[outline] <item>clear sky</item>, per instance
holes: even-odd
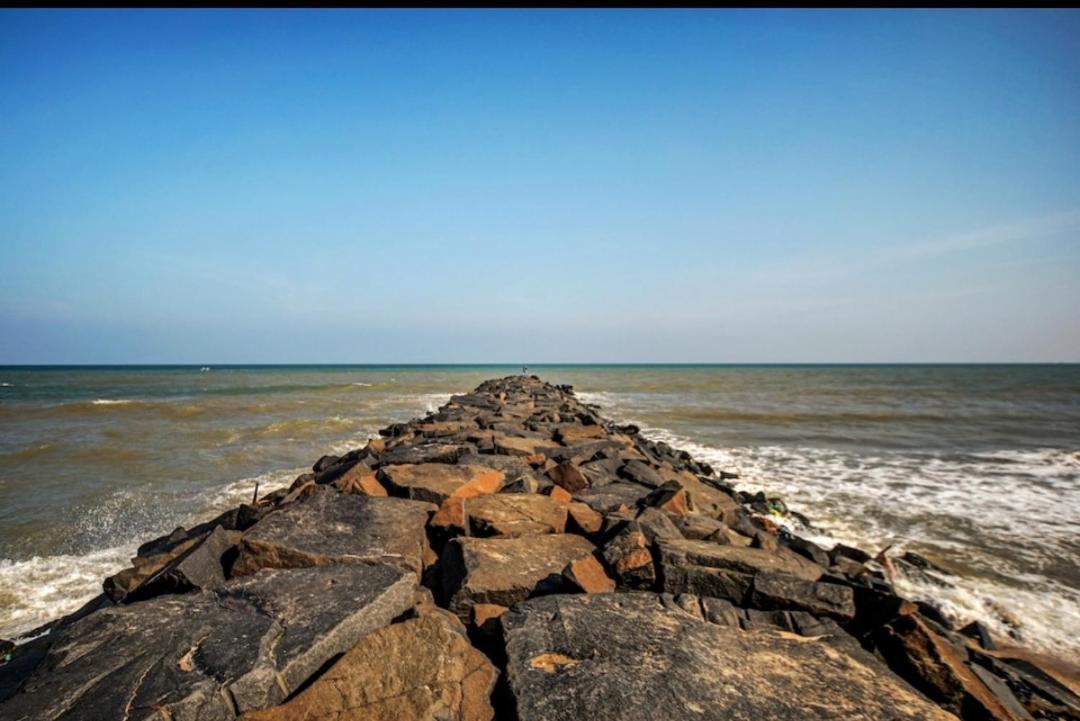
[[[940,11],[493,11],[479,12],[377,11],[0,11],[0,363],[307,362],[697,362],[1080,361],[1080,12]]]

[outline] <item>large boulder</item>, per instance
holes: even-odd
[[[829,637],[807,638],[772,630],[748,632],[709,623],[661,602],[660,596],[649,593],[546,596],[522,603],[501,617],[507,657],[507,679],[520,721],[673,721],[782,719],[792,721],[955,721],[955,717],[926,701],[870,655],[848,644],[833,644]]]
[[[248,575],[262,568],[295,568],[345,563],[394,562],[416,573],[421,573],[430,552],[424,527],[430,515],[437,509],[431,504],[399,498],[380,498],[323,491],[266,516],[243,536],[232,572],[234,576]]]
[[[480,465],[449,465],[441,463],[424,463],[387,466],[381,469],[380,476],[392,493],[414,499],[439,504],[451,497],[469,497],[496,492],[502,486],[505,476],[502,471]]]
[[[591,556],[594,546],[581,536],[566,534],[545,535],[510,538],[457,538],[447,543],[441,558],[444,592],[448,607],[463,619],[467,619],[471,605],[482,603],[510,606],[533,595],[562,591],[567,588],[567,581],[561,574],[568,564],[584,556]]]
[[[464,509],[470,534],[476,536],[519,536],[558,533],[564,532],[567,519],[567,508],[545,495],[520,493],[514,494],[501,493],[484,495],[464,500]]]
[[[144,599],[163,593],[181,593],[199,589],[212,588],[225,582],[223,557],[239,540],[240,533],[217,526],[212,532],[204,536],[191,538],[162,553],[132,558],[133,566],[106,579],[103,585],[105,594],[114,602],[129,602]]]
[[[690,593],[700,596],[710,596],[729,599],[741,605],[747,602],[752,587],[754,575],[761,572],[784,574],[807,581],[816,581],[824,574],[824,569],[805,558],[785,548],[771,550],[730,545],[722,545],[707,541],[689,540],[659,541],[661,571],[663,590],[670,593]]]
[[[242,721],[342,721],[353,718],[368,721],[430,721],[436,719],[453,719],[457,721],[489,721],[495,715],[488,699],[497,677],[497,671],[483,654],[471,646],[467,639],[444,618],[431,614],[379,629],[365,637],[312,684],[282,706],[245,714]]]
[[[12,721],[100,721],[104,719],[179,721],[226,721],[240,712],[276,705],[301,686],[329,660],[355,646],[360,639],[409,609],[415,600],[416,578],[400,568],[384,565],[322,567],[287,571],[264,571],[252,577],[230,581],[217,590],[164,596],[138,603],[99,610],[57,632],[44,659],[23,683],[19,692],[0,706],[0,718]]]

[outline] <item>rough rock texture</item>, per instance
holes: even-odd
[[[944,721],[955,718],[915,693],[869,654],[838,648],[825,638],[811,640],[776,631],[744,632],[702,621],[684,612],[666,608],[654,593],[543,597],[519,605],[501,618],[508,656],[507,675],[520,721],[565,721],[617,719],[621,721],[675,721],[707,719],[783,719],[787,721],[853,721]]]
[[[533,595],[564,590],[563,569],[572,561],[592,554],[595,547],[584,538],[567,533],[515,538],[459,538],[448,543],[442,557],[443,586],[449,608],[463,618],[468,618],[468,608],[477,602],[510,606]]]
[[[247,713],[249,719],[491,719],[523,721],[566,719],[686,719],[756,721],[770,719],[948,719],[1080,719],[1080,675],[1068,665],[1004,645],[982,627],[956,634],[931,604],[904,600],[892,583],[897,568],[919,571],[926,562],[910,553],[890,556],[847,546],[825,549],[797,535],[813,526],[773,494],[737,490],[727,482],[738,477],[642,435],[634,425],[615,425],[576,398],[571,388],[517,375],[485,382],[420,419],[390,425],[361,447],[320,458],[291,484],[187,529],[179,529],[141,545],[131,567],[106,580],[105,593],[76,612],[32,632],[33,640],[0,647],[0,719],[216,721]]]
[[[440,504],[449,497],[470,497],[497,491],[501,486],[505,477],[501,471],[478,465],[454,466],[441,463],[424,463],[416,465],[394,465],[383,467],[381,471],[383,479],[392,491],[410,498]]]
[[[244,714],[243,721],[342,721],[346,719],[364,719],[368,721],[424,721],[436,719],[453,719],[457,721],[490,721],[495,714],[488,700],[498,673],[483,653],[474,648],[446,619],[433,615],[409,620],[374,631],[349,651],[309,687],[282,706]]]
[[[536,494],[490,494],[466,500],[463,504],[471,536],[515,536],[562,533],[566,526],[567,508],[547,496]]]
[[[429,515],[437,509],[431,504],[396,498],[378,498],[339,493],[329,490],[317,493],[283,509],[267,515],[244,535],[232,572],[234,576],[251,574],[262,568],[295,568],[343,563],[396,563],[417,573],[423,569],[427,548],[425,526]]]
[[[224,584],[218,591],[166,596],[140,603],[100,610],[64,629],[52,643],[46,658],[23,684],[21,692],[0,707],[0,716],[8,721],[36,719],[197,719],[201,720],[233,719],[238,711],[268,707],[283,700],[329,660],[409,608],[414,600],[415,578],[397,567],[383,566],[335,566],[288,571],[268,571]]]

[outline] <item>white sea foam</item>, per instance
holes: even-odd
[[[137,546],[135,543],[108,548],[83,555],[61,555],[32,558],[20,561],[0,559],[0,637],[13,638],[38,626],[50,619],[76,610],[100,592],[102,578],[116,572],[127,565]]]
[[[372,387],[373,385],[374,384],[362,382],[354,382],[349,385],[360,387]]]
[[[90,402],[93,405],[127,405],[137,402],[129,399],[96,399]]]
[[[1070,546],[1080,534],[1080,505],[1074,501],[1080,486],[1080,461],[1073,452],[1058,449],[1008,450],[971,454],[966,461],[932,456],[864,454],[817,448],[758,447],[723,449],[700,444],[663,428],[642,428],[643,435],[687,451],[717,468],[740,474],[736,486],[739,490],[777,492],[791,509],[807,514],[816,529],[792,528],[795,532],[828,548],[840,541],[876,552],[890,545],[894,554],[912,545],[937,547],[944,563],[954,553],[969,567],[980,567],[980,575],[940,575],[941,584],[922,578],[899,578],[898,589],[910,598],[934,603],[956,624],[979,619],[1000,636],[1008,636],[1033,647],[1068,655],[1080,651],[1080,592],[1028,570],[1049,557],[1069,558]],[[981,549],[991,538],[1001,549]],[[1011,558],[1002,558],[997,552],[1009,551]]]

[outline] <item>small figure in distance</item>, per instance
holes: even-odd
[[[523,365],[522,368],[522,376],[527,375],[528,371],[528,367],[525,365]]]

